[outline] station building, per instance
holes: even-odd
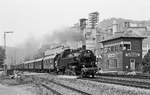
[[[139,36],[135,34],[134,35],[132,31],[128,31],[128,32],[121,33],[117,33],[115,34],[111,37],[101,41],[101,42],[103,45],[102,61],[101,65],[101,69],[104,71],[130,71],[139,71],[141,70],[142,54],[142,39],[143,41],[144,37]]]

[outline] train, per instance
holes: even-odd
[[[91,76],[94,77],[97,71],[96,58],[96,57],[92,51],[90,50],[80,48],[78,49],[66,49],[64,50],[60,53],[54,54],[47,56],[45,56],[41,58],[33,60],[25,61],[21,64],[15,65],[13,67],[14,70],[26,71],[33,72],[47,72],[45,73],[56,72],[54,73],[59,74],[74,75],[83,77],[87,77]]]

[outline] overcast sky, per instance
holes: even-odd
[[[65,27],[71,26],[79,21],[79,19],[84,17],[86,18],[88,17],[88,13],[92,12],[97,11],[100,13],[100,21],[112,17],[118,17],[136,20],[150,20],[150,10],[149,12],[150,6],[150,0],[0,0],[0,45],[3,45],[3,32],[6,31],[14,31],[14,33],[12,34],[8,34],[7,37],[7,45],[11,46],[15,46],[20,43],[21,43],[26,39],[29,37],[35,37],[36,39],[40,39],[43,35],[52,33],[55,30]]]

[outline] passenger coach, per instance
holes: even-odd
[[[24,71],[39,72],[49,72],[54,69],[54,62],[53,58],[54,60],[54,55],[50,56],[48,56],[41,58],[33,60],[26,61],[21,64],[16,65],[16,69],[15,67],[16,70]]]

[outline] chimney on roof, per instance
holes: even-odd
[[[116,21],[117,20],[113,20],[113,24],[112,29],[113,34],[116,34],[114,33],[118,32],[118,25]]]

